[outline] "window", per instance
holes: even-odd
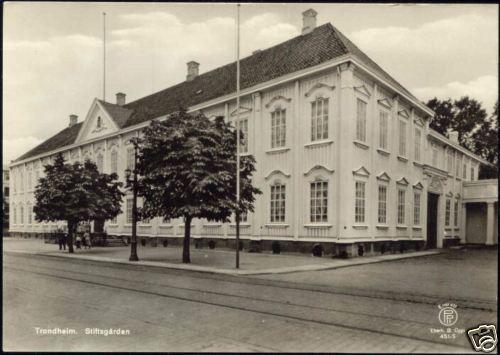
[[[22,205],[21,204],[19,212],[20,220],[20,224],[24,224],[24,209]]]
[[[463,179],[466,179],[467,175],[467,165],[464,161],[463,166]]]
[[[132,198],[128,198],[126,201],[126,223],[128,224],[132,224],[132,214],[133,208],[132,210],[133,200]]]
[[[462,165],[462,157],[461,155],[457,155],[457,160],[455,165],[456,169],[455,174],[458,179],[460,176],[460,168]]]
[[[328,181],[315,181],[310,184],[311,196],[310,204],[311,202],[310,216],[311,222],[327,222],[328,218]]]
[[[20,176],[20,180],[19,178],[20,185],[20,189],[18,190],[22,192],[23,190],[24,192],[24,185],[23,174],[21,171]]]
[[[110,224],[116,225],[117,223],[118,225],[117,216],[116,216],[110,220]]]
[[[163,217],[162,220],[162,224],[169,224],[171,223],[171,219],[169,218],[167,218]]]
[[[380,111],[379,115],[380,123],[379,121],[380,126],[379,137],[379,145],[381,149],[387,150],[388,148],[388,113],[385,111]]]
[[[248,216],[247,212],[244,212],[240,213],[240,222],[245,223],[249,222],[248,221]]]
[[[446,199],[445,217],[445,226],[450,226],[450,222],[451,206],[451,201],[450,199]]]
[[[102,154],[98,154],[96,159],[96,163],[98,171],[101,173],[103,172],[103,164],[104,166],[103,156]]]
[[[364,142],[366,141],[366,111],[367,103],[359,99],[357,99],[357,106],[356,127],[356,140]]]
[[[399,155],[403,157],[407,156],[406,155],[406,122],[401,120],[399,120]]]
[[[415,128],[415,132],[414,149],[414,160],[416,161],[420,161],[421,157],[421,131],[419,128]]]
[[[472,181],[474,181],[475,177],[475,171],[474,167],[471,167],[470,172],[470,176],[471,174],[470,179]]]
[[[28,181],[27,182],[28,190],[31,190],[32,188],[32,172],[30,169],[28,172],[28,178],[27,176]]]
[[[447,157],[447,170],[449,174],[452,174],[453,172],[453,154],[452,150],[448,150]]]
[[[97,125],[96,123],[97,128],[100,128],[102,125],[102,118],[99,116],[97,119]]]
[[[459,207],[458,201],[455,201],[454,206],[454,226],[457,227],[458,227],[458,205]]]
[[[13,214],[12,221],[13,219],[13,224],[17,224],[17,210],[15,204],[13,204],[12,207]]]
[[[398,199],[397,204],[398,202],[397,217],[397,223],[400,224],[404,224],[405,222],[405,195],[406,191],[403,189],[398,189]]]
[[[27,207],[27,224],[30,225],[32,224],[32,208],[30,204],[28,204]]]
[[[361,182],[357,181],[355,184],[355,222],[358,223],[364,223],[365,221],[365,182]]]
[[[271,113],[271,148],[285,147],[286,141],[286,110],[278,108],[278,109]]]
[[[311,104],[311,140],[314,141],[328,138],[328,107],[329,99],[325,98],[319,98]]]
[[[135,152],[133,147],[127,149],[127,169],[134,170],[135,166]]]
[[[434,167],[438,167],[438,149],[434,144],[432,147],[432,164]]]
[[[271,185],[271,194],[270,199],[271,197],[270,204],[271,202],[270,209],[270,222],[285,222],[285,185],[278,183],[273,184],[275,185]]]
[[[382,224],[386,224],[387,222],[387,187],[383,185],[379,185],[378,190],[378,223]]]
[[[110,159],[111,165],[111,173],[117,173],[118,171],[118,154],[116,150],[112,150]]]
[[[417,226],[421,225],[420,224],[420,214],[421,216],[420,209],[420,199],[421,195],[420,192],[415,191],[414,194],[414,219],[413,224]]]
[[[248,151],[248,119],[240,119],[239,125],[240,133],[241,131],[240,140],[240,153],[247,153]]]

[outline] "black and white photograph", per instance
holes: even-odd
[[[371,353],[497,353],[498,255],[498,168],[499,4],[432,3],[98,2],[5,1],[2,5],[3,212],[2,227],[2,351],[17,352]]]

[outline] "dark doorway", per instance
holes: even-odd
[[[438,205],[439,195],[432,193],[428,193],[427,212],[427,238],[426,249],[433,249],[437,247],[437,235],[438,213]]]
[[[94,220],[94,233],[102,233],[104,230],[104,224],[105,220],[101,218],[99,218]]]

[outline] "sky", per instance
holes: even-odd
[[[4,2],[3,43],[3,159],[4,165],[68,126],[70,113],[78,115],[80,121],[84,119],[94,98],[103,98],[103,11],[106,15],[106,101],[115,102],[115,92],[125,92],[129,102],[176,84],[185,80],[187,61],[194,60],[200,63],[200,74],[236,60],[236,4],[146,3]],[[448,4],[444,5],[376,4],[241,4],[241,56],[246,56],[256,49],[264,49],[299,35],[302,27],[302,12],[312,7],[318,12],[317,21],[319,25],[329,22],[333,24],[376,62],[422,101],[435,97],[456,99],[468,95],[479,100],[490,113],[498,96],[498,5]]]

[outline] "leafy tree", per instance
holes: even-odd
[[[3,227],[4,231],[9,229],[9,204],[7,201],[5,196],[3,196]]]
[[[496,166],[498,163],[498,129],[496,124],[498,117],[498,102],[495,106],[493,115],[489,117],[479,101],[466,96],[456,100],[447,99],[442,101],[436,98],[431,99],[427,102],[427,106],[434,110],[435,116],[429,126],[443,135],[448,136],[448,130],[454,130],[458,132],[458,136],[459,144],[485,159],[495,166],[481,165],[480,177],[496,177]]]
[[[100,173],[94,163],[87,159],[83,164],[78,162],[71,164],[66,164],[62,155],[58,154],[53,164],[44,166],[45,176],[40,179],[35,191],[35,201],[34,212],[36,221],[67,221],[69,238],[68,243],[69,253],[73,253],[73,239],[78,223],[99,218],[112,219],[120,213],[121,200],[123,195],[120,189],[122,183],[116,181],[118,175]]]
[[[190,228],[193,218],[201,218],[211,221],[228,222],[236,207],[236,132],[229,123],[225,123],[221,116],[212,121],[202,114],[189,115],[183,108],[163,122],[153,121],[145,130],[139,153],[137,168],[140,175],[140,194],[144,199],[141,215],[147,218],[159,217],[168,218],[183,218],[185,227],[182,262],[190,263]],[[255,170],[253,156],[241,157],[240,186],[240,212],[253,211],[254,195],[261,192],[251,184],[252,174]]]

